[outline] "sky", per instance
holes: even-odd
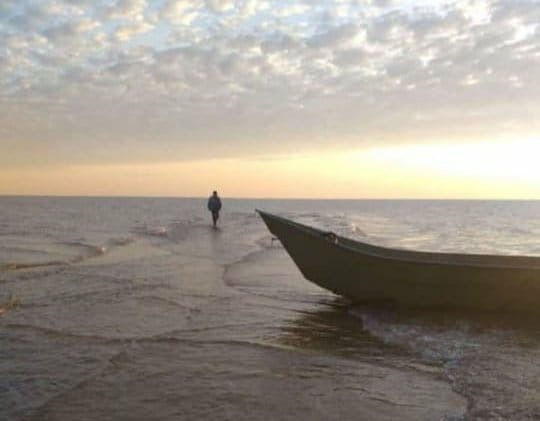
[[[540,0],[417,1],[394,0],[0,0],[0,194],[205,196],[214,189],[229,197],[398,198],[463,198],[540,199]]]

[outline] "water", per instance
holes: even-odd
[[[44,198],[0,197],[0,420],[20,420],[321,419],[536,419],[540,417],[540,325],[535,317],[525,319],[499,315],[420,312],[357,307],[305,281],[278,242],[274,242],[253,208],[259,208],[380,245],[428,250],[540,255],[540,202],[424,201],[258,201],[225,199],[219,230],[212,230],[204,199],[123,198]]]

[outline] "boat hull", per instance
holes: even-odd
[[[336,236],[328,236],[322,231],[296,223],[280,217],[259,211],[268,228],[281,242],[306,279],[322,287],[357,303],[390,302],[401,306],[417,308],[452,309],[522,312],[540,312],[540,258],[501,256],[461,255],[401,251],[368,245]]]

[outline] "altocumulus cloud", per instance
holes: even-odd
[[[540,3],[535,0],[488,0],[443,2],[324,0],[160,0],[42,0],[3,0],[0,6],[0,140],[4,151],[0,158],[2,165],[49,164],[68,162],[125,162],[177,160],[297,151],[328,147],[356,148],[368,144],[530,136],[540,129]]]

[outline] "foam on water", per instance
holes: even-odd
[[[538,362],[540,355],[540,331],[535,320],[518,317],[489,314],[472,314],[413,312],[387,312],[363,308],[353,308],[351,313],[360,319],[364,329],[387,344],[399,346],[441,366],[445,376],[455,389],[469,400],[467,419],[535,419],[540,413],[540,366]]]
[[[34,269],[53,266],[69,265],[83,262],[87,260],[102,256],[111,251],[132,244],[136,240],[131,237],[119,237],[107,240],[105,244],[99,245],[89,244],[79,240],[75,241],[54,242],[52,241],[42,245],[43,249],[38,251],[18,247],[6,248],[11,250],[10,256],[17,261],[4,261],[0,266],[0,270],[10,271],[27,269]],[[41,256],[41,260],[33,260],[36,254]]]

